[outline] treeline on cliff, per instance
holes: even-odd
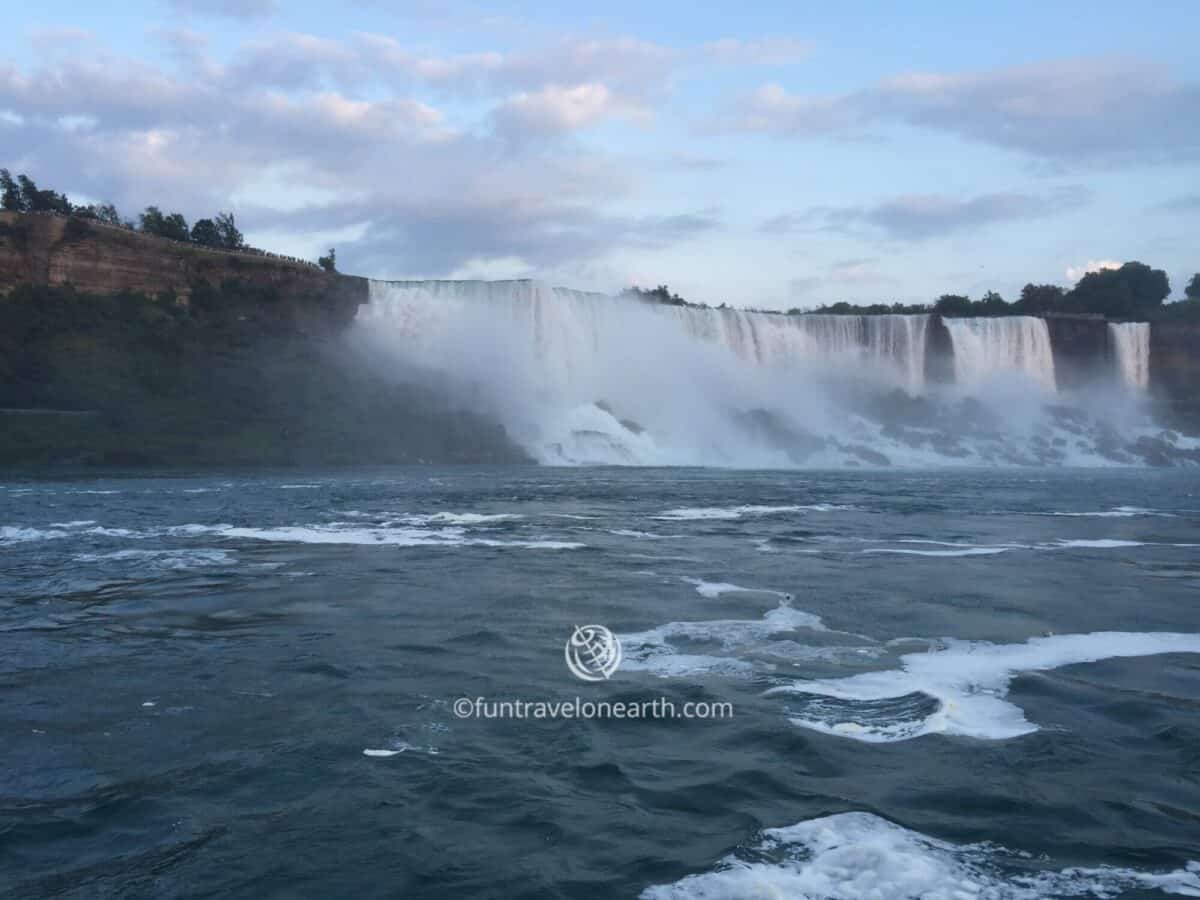
[[[287,465],[510,461],[523,459],[499,426],[451,407],[429,387],[398,383],[356,363],[333,338],[332,322],[345,319],[344,300],[320,293],[283,296],[273,288],[231,280],[217,288],[197,284],[186,307],[170,296],[80,294],[68,288],[23,285],[0,297],[0,466],[124,466]]]
[[[0,209],[11,212],[56,214],[140,232],[175,241],[218,250],[265,252],[247,245],[232,213],[222,211],[209,218],[200,218],[189,227],[185,217],[179,212],[163,212],[158,206],[149,205],[139,214],[136,222],[123,217],[112,203],[80,205],[72,203],[65,193],[40,188],[28,175],[20,174],[14,179],[9,170],[0,168]],[[327,255],[318,258],[318,265],[327,271],[336,271],[336,253],[331,247]]]
[[[934,312],[946,317],[983,317],[1013,315],[1097,315],[1116,320],[1159,321],[1166,319],[1200,319],[1200,274],[1194,275],[1185,290],[1185,300],[1169,304],[1165,302],[1170,293],[1170,284],[1166,272],[1133,260],[1117,268],[1108,268],[1086,273],[1070,291],[1058,285],[1027,283],[1016,300],[1009,302],[997,293],[989,291],[975,301],[964,295],[945,294],[929,305],[907,306],[898,305],[858,307],[844,302],[823,307],[811,312],[872,314],[902,312]]]
[[[1195,274],[1185,288],[1185,299],[1174,303],[1165,302],[1171,291],[1166,272],[1133,260],[1115,268],[1086,273],[1071,290],[1058,285],[1027,283],[1018,298],[1010,302],[991,290],[975,301],[965,295],[945,294],[929,304],[880,303],[863,305],[840,302],[809,310],[794,308],[787,311],[788,315],[820,314],[865,315],[936,313],[946,317],[986,317],[1012,315],[1095,315],[1117,320],[1154,321],[1200,320],[1200,273]],[[625,291],[626,295],[649,302],[678,306],[703,307],[707,305],[689,302],[664,284],[650,290],[635,286]]]

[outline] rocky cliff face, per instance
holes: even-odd
[[[1054,359],[1056,380],[1060,388],[1069,388],[1111,381],[1115,379],[1113,352],[1109,344],[1107,321],[1101,316],[1083,316],[1049,315],[1046,319]]]
[[[1183,428],[1200,429],[1200,323],[1187,322],[1153,323],[1150,332],[1150,373],[1151,385],[1161,405],[1164,416],[1171,423]]]
[[[156,296],[171,293],[185,306],[198,285],[218,287],[229,279],[273,289],[283,298],[322,295],[337,309],[334,318],[348,323],[358,305],[367,299],[366,279],[327,273],[308,263],[279,256],[211,250],[84,220],[52,215],[0,212],[0,295],[21,284],[71,286],[82,293],[107,294],[130,292]]]

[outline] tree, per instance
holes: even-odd
[[[1017,314],[1030,315],[1038,315],[1053,311],[1061,308],[1066,291],[1060,286],[1044,284],[1039,286],[1028,282],[1022,290],[1020,298],[1013,304],[1012,311]]]
[[[19,212],[23,210],[22,200],[20,190],[7,169],[0,169],[0,206],[3,210]]]
[[[1200,300],[1200,273],[1195,273],[1185,289],[1185,296],[1190,300]]]
[[[164,217],[160,209],[156,206],[150,205],[139,216],[139,226],[142,231],[151,234],[160,234],[164,226]]]
[[[944,294],[938,298],[934,306],[934,311],[939,314],[951,317],[972,315],[974,311],[972,302],[966,295],[958,295]]]
[[[36,185],[36,183],[25,174],[20,174],[17,179],[19,188],[20,202],[22,211],[38,211],[38,196],[40,192]]]
[[[319,266],[327,272],[331,273],[336,272],[336,252],[334,248],[330,248],[327,256],[319,257],[318,262]]]
[[[1101,314],[1110,318],[1136,318],[1145,317],[1161,305],[1170,292],[1169,279],[1163,270],[1151,268],[1141,262],[1131,261],[1116,269],[1107,269],[1085,274],[1066,298],[1066,306],[1073,311]]]
[[[219,245],[227,249],[240,249],[245,246],[243,236],[236,226],[235,219],[233,213],[219,212],[215,218],[214,225],[219,237]]]
[[[221,233],[212,219],[202,218],[195,222],[191,230],[191,241],[197,244],[209,247],[219,247],[223,246]]]
[[[1005,315],[1009,310],[1009,305],[997,292],[989,291],[974,305],[979,315],[990,316]]]
[[[190,232],[185,219],[179,212],[168,214],[164,221],[165,231],[164,236],[177,241],[186,242],[190,240]]]
[[[179,241],[190,241],[190,235],[186,221],[180,213],[172,213],[164,215],[157,206],[148,206],[140,216],[140,227],[143,232]]]
[[[111,225],[118,226],[122,224],[120,216],[114,205],[110,203],[98,205],[95,211],[97,219],[101,222]]]
[[[52,190],[40,190],[34,181],[26,175],[22,174],[17,179],[20,206],[22,211],[33,212],[53,212],[68,214],[73,210],[67,197]]]

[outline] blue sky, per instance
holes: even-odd
[[[7,15],[12,41],[0,57],[0,164],[82,199],[111,200],[130,217],[149,202],[195,217],[231,209],[253,243],[311,258],[336,245],[342,270],[380,277],[534,277],[599,291],[666,282],[690,299],[779,309],[835,301],[926,301],[944,292],[1016,294],[1026,281],[1069,284],[1086,268],[1135,258],[1167,270],[1177,295],[1200,263],[1200,71],[1195,4],[1015,3],[985,11],[980,4],[711,4],[615,2],[585,13],[561,3],[477,4],[348,0],[340,4],[255,0],[142,0],[111,7],[48,0]]]

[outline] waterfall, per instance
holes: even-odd
[[[904,386],[911,394],[919,393],[923,388],[929,315],[881,315],[864,317],[869,360],[876,365],[891,365],[895,367]]]
[[[1129,387],[1136,390],[1145,390],[1149,383],[1150,323],[1108,323],[1109,339],[1120,375],[1124,383]]]
[[[953,351],[956,382],[961,385],[973,386],[994,375],[1007,372],[1022,372],[1050,391],[1057,389],[1048,327],[1043,319],[1029,316],[1005,316],[992,318],[945,318],[944,322],[949,332]]]
[[[533,459],[551,464],[713,465],[747,467],[878,465],[1078,465],[1136,463],[1133,423],[1116,421],[1120,404],[1103,403],[1064,418],[1061,406],[1047,407],[1045,393],[1055,390],[1055,373],[1046,321],[1031,317],[947,319],[957,385],[926,384],[924,376],[930,317],[926,315],[801,315],[676,305],[557,288],[535,281],[374,281],[347,338],[351,350],[405,384],[419,384],[453,408],[469,408],[493,418]],[[1115,354],[1131,383],[1144,383],[1146,326],[1113,326]],[[1031,379],[1046,391],[1015,388],[1006,372]],[[1128,447],[1112,442],[1117,428],[1131,436]],[[962,403],[964,391],[976,402]]]
[[[875,377],[916,394],[922,390],[928,316],[787,315],[743,310],[669,305],[547,286],[538,281],[490,281],[370,282],[368,304],[359,311],[358,320],[367,326],[388,326],[416,346],[438,332],[472,321],[515,338],[538,358],[547,376],[568,383],[590,367],[620,364],[630,332],[618,328],[656,331],[672,323],[682,335],[716,345],[744,362],[765,366],[824,364]]]

